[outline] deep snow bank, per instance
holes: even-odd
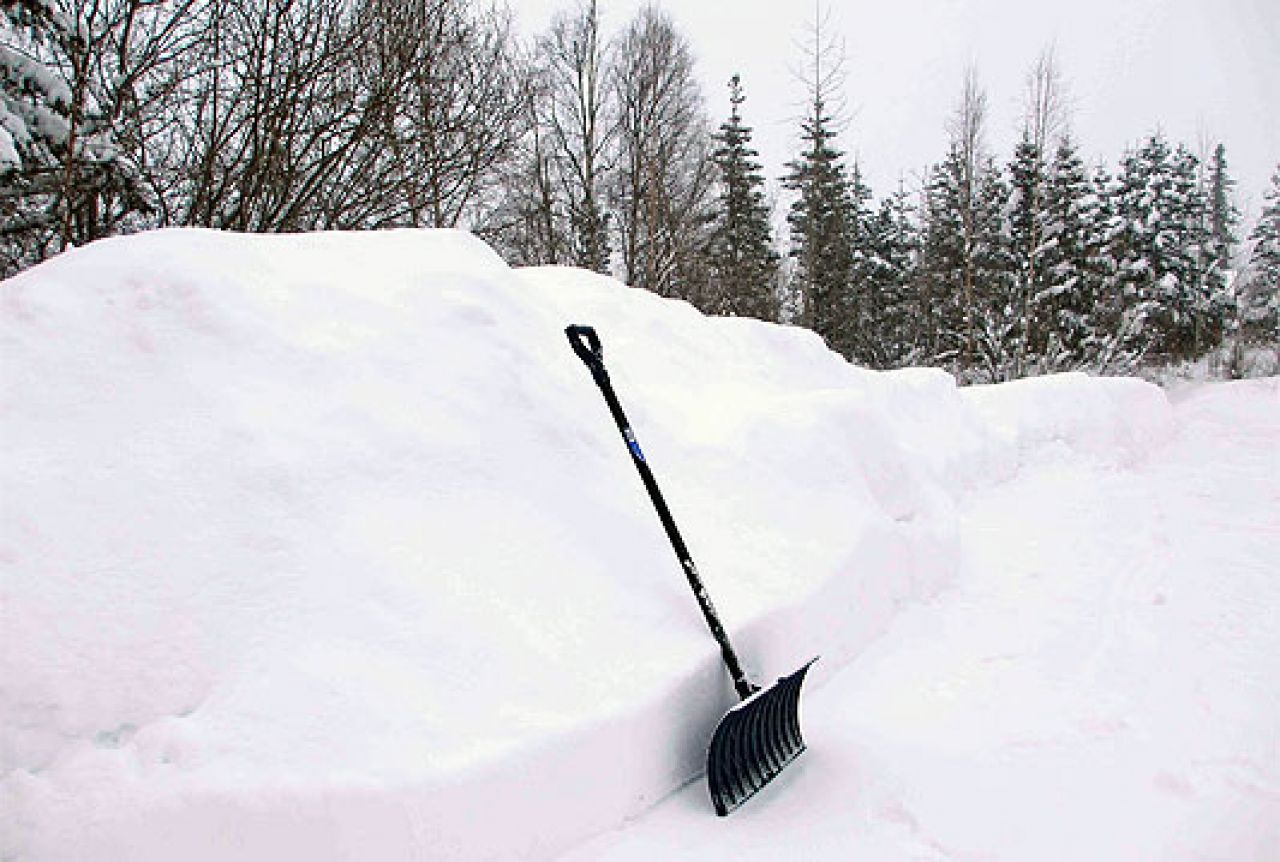
[[[804,330],[702,316],[692,309],[574,269],[511,270],[477,240],[454,231],[254,237],[171,230],[91,245],[0,285],[0,431],[0,857],[23,859],[477,858],[546,855],[638,811],[698,772],[703,744],[731,695],[697,611],[594,385],[562,337],[567,322],[595,324],[616,386],[748,669],[764,679],[823,653],[815,683],[885,628],[896,604],[936,591],[957,564],[952,502],[966,483],[1010,474],[1030,444],[1046,439],[1106,456],[1109,441],[1159,437],[1168,410],[1157,390],[1133,383],[1069,378],[961,395],[946,375],[921,369],[880,375],[850,367]],[[1043,404],[1110,404],[1109,409],[1059,410],[1045,427]]]
[[[1152,448],[1167,442],[1172,429],[1169,402],[1161,389],[1136,379],[1116,378],[1095,381],[1078,372],[1047,377],[1025,379],[998,385],[968,387],[963,393],[965,400],[978,412],[988,427],[1023,458],[1042,458],[1046,449],[1056,449],[1097,460],[1130,464],[1140,461]]]

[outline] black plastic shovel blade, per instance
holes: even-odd
[[[708,749],[707,773],[709,789],[717,815],[726,816],[754,795],[806,749],[799,721],[799,698],[804,679],[815,658],[791,675],[781,678],[772,686],[755,693],[729,710],[718,725]]]

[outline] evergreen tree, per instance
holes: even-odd
[[[787,216],[791,237],[791,255],[796,261],[793,278],[800,301],[800,322],[823,337],[830,348],[851,359],[856,355],[859,336],[856,325],[857,311],[851,288],[854,260],[851,224],[853,209],[850,184],[842,160],[843,153],[835,147],[835,119],[831,112],[831,101],[840,81],[840,60],[831,44],[823,41],[820,18],[814,25],[814,38],[810,53],[809,94],[807,112],[801,124],[802,153],[789,164],[784,186],[797,194]]]
[[[847,323],[853,333],[850,357],[860,364],[876,364],[880,352],[879,337],[875,319],[877,291],[885,276],[883,254],[877,239],[876,213],[873,207],[873,193],[865,181],[859,164],[855,162],[849,175],[847,198],[846,231],[851,253],[851,264],[849,282],[847,288],[850,318]]]
[[[1154,196],[1151,190],[1152,156],[1156,158],[1158,164],[1167,158],[1167,147],[1161,137],[1154,137],[1147,148],[1146,158],[1141,158],[1137,150],[1128,150],[1122,157],[1114,191],[1114,199],[1118,224],[1113,239],[1113,252],[1117,266],[1115,284],[1118,289],[1118,305],[1123,314],[1132,318],[1133,330],[1130,335],[1134,348],[1145,354],[1155,347],[1158,334],[1153,331],[1156,303],[1154,283],[1157,279],[1153,258],[1156,254],[1156,244],[1152,236]]]
[[[124,1],[85,4],[79,0],[11,0],[0,5],[0,212],[5,226],[0,241],[0,274],[65,249],[120,231],[149,225],[155,202],[143,175],[143,146],[154,130],[147,122],[158,111],[173,107],[164,99],[171,90],[159,82],[177,80],[171,52],[182,31],[178,23],[190,15],[191,0],[166,5]]]
[[[58,247],[58,158],[66,150],[70,119],[71,91],[56,69],[36,58],[36,48],[50,40],[52,31],[67,31],[72,24],[38,2],[6,3],[0,16],[0,30],[7,39],[0,41],[0,221],[5,225],[0,243],[0,278],[42,259]],[[22,52],[5,43],[9,41],[28,44],[32,50]]]
[[[978,353],[974,358],[980,371],[991,381],[1011,379],[1024,374],[1024,306],[1018,287],[1018,263],[1014,248],[1007,214],[1010,208],[1011,188],[993,159],[988,159],[981,169],[972,213],[971,262],[978,322]]]
[[[918,288],[921,337],[918,343],[923,361],[929,364],[952,364],[958,361],[966,346],[969,317],[966,300],[966,275],[969,257],[964,213],[969,203],[963,191],[965,185],[962,158],[956,147],[952,146],[944,160],[930,169],[923,193],[921,241]]]
[[[1096,293],[1092,311],[1092,325],[1084,347],[1084,355],[1089,366],[1101,372],[1131,373],[1145,355],[1147,349],[1139,334],[1142,330],[1145,308],[1133,301],[1131,283],[1134,276],[1128,263],[1132,258],[1135,235],[1122,212],[1122,182],[1102,162],[1093,171],[1093,205],[1087,225],[1087,271],[1096,281]]]
[[[925,193],[921,255],[921,312],[930,331],[925,347],[933,362],[955,365],[959,375],[997,381],[1014,373],[1021,325],[1013,288],[1016,268],[1005,217],[1010,191],[992,158],[979,162],[972,174],[962,149],[953,144],[946,159],[932,169]]]
[[[919,326],[920,307],[915,294],[914,273],[919,241],[906,191],[900,190],[885,198],[869,224],[869,236],[866,264],[866,291],[867,329],[875,336],[868,348],[870,364],[883,368],[899,367],[915,360],[920,337]]]
[[[1240,214],[1232,199],[1232,190],[1237,183],[1229,176],[1224,144],[1219,143],[1214,150],[1208,176],[1208,193],[1210,241],[1210,253],[1219,271],[1230,271],[1235,248],[1239,241],[1236,232],[1239,228]]]
[[[1047,158],[1036,141],[1024,133],[1016,148],[1008,170],[1011,190],[1009,224],[1011,251],[1014,257],[1014,294],[1015,312],[1019,330],[1015,376],[1021,376],[1027,364],[1046,352],[1054,311],[1045,304],[1050,302],[1052,282],[1041,260],[1045,252],[1048,214],[1046,200],[1049,180]]]
[[[1201,356],[1222,341],[1233,306],[1228,290],[1228,273],[1215,236],[1209,189],[1203,179],[1203,167],[1199,159],[1184,145],[1180,144],[1174,150],[1173,163],[1177,229],[1181,235],[1180,247],[1174,259],[1178,267],[1176,273],[1181,289],[1175,303],[1178,313],[1174,316],[1175,354],[1184,359]]]
[[[1205,227],[1206,202],[1198,178],[1198,160],[1185,147],[1171,148],[1159,131],[1123,158],[1117,209],[1122,220],[1120,273],[1125,309],[1136,316],[1136,336],[1145,352],[1169,359],[1187,359],[1210,347],[1221,334],[1222,298],[1205,262],[1208,233]]]
[[[1263,343],[1280,344],[1280,164],[1271,177],[1271,184],[1264,196],[1264,206],[1259,220],[1249,236],[1253,245],[1240,298],[1241,314],[1244,333],[1248,340]]]
[[[1102,273],[1092,257],[1097,245],[1091,236],[1103,215],[1098,198],[1091,184],[1088,172],[1071,137],[1064,135],[1059,141],[1053,157],[1045,190],[1045,217],[1040,266],[1044,286],[1033,298],[1032,307],[1036,317],[1033,330],[1043,334],[1043,342],[1037,345],[1044,370],[1077,367],[1087,360],[1088,344],[1101,322],[1096,319]]]
[[[739,108],[744,101],[739,75],[734,74],[729,83],[731,114],[714,138],[717,144],[713,157],[720,174],[720,197],[710,248],[714,300],[711,309],[714,313],[776,320],[778,315],[777,283],[780,258],[773,247],[761,165],[756,159],[758,152],[751,147],[751,129],[743,124]]]
[[[986,97],[978,83],[975,69],[970,68],[965,75],[961,99],[948,124],[950,141],[946,158],[931,170],[926,184],[921,262],[922,301],[930,305],[928,324],[934,328],[925,347],[935,362],[950,362],[964,379],[1002,379],[1015,371],[1021,310],[1013,295],[1014,264],[1011,237],[1006,217],[1010,195],[1009,187],[985,147]]]
[[[802,137],[807,145],[799,158],[790,163],[784,186],[798,194],[788,214],[792,243],[791,253],[796,262],[794,276],[801,298],[801,322],[822,336],[833,349],[852,359],[856,335],[850,322],[855,315],[850,291],[853,263],[849,224],[851,206],[848,181],[841,159],[842,153],[833,147],[832,120],[819,100],[802,124]]]

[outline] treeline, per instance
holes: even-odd
[[[816,27],[811,51],[810,106],[802,131],[806,146],[785,180],[799,195],[789,213],[792,249],[807,321],[844,355],[878,368],[917,364],[946,365],[966,380],[995,381],[1065,369],[1120,371],[1200,357],[1224,341],[1277,343],[1276,229],[1280,221],[1280,171],[1258,227],[1245,273],[1238,270],[1240,214],[1234,204],[1224,145],[1218,144],[1205,159],[1157,131],[1122,156],[1114,174],[1104,163],[1088,166],[1070,133],[1065,86],[1051,49],[1044,52],[1027,72],[1021,139],[1006,162],[987,149],[987,99],[972,68],[963,79],[957,106],[947,124],[949,147],[915,192],[899,190],[875,204],[856,163],[847,167],[834,143],[837,127],[825,107],[838,97],[840,52]]]
[[[596,1],[579,0],[531,42],[515,36],[510,11],[475,0],[3,0],[0,37],[0,275],[8,275],[69,247],[114,234],[174,224],[248,231],[465,227],[483,236],[515,264],[569,264],[615,274],[632,285],[688,300],[707,312],[801,322],[850,359],[876,367],[939,363],[970,379],[997,379],[1071,367],[1106,369],[1199,356],[1233,334],[1275,342],[1280,278],[1280,173],[1255,231],[1243,239],[1223,146],[1201,155],[1156,133],[1121,157],[1115,169],[1087,164],[1068,131],[1059,73],[1049,52],[1029,71],[1024,134],[1013,155],[1001,161],[985,147],[986,98],[972,73],[963,82],[946,153],[919,184],[877,197],[839,147],[840,53],[815,20],[805,57],[807,104],[785,177],[787,237],[774,238],[773,206],[745,116],[742,81],[730,81],[724,122],[713,124],[695,76],[693,50],[665,13],[649,6],[614,33],[603,33]]]

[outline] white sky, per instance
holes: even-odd
[[[964,67],[974,61],[990,102],[989,143],[1003,160],[1016,141],[1026,71],[1045,46],[1053,42],[1073,102],[1072,127],[1089,162],[1102,158],[1114,169],[1124,148],[1159,126],[1169,137],[1198,149],[1202,140],[1225,143],[1231,172],[1238,182],[1237,203],[1252,216],[1280,156],[1280,0],[898,0],[863,2],[826,2],[846,44],[847,126],[838,143],[859,161],[877,197],[895,188],[901,176],[913,188],[924,167],[942,158],[947,140],[944,125],[957,100]],[[803,87],[792,72],[803,63],[802,42],[815,10],[812,0],[659,0],[694,47],[711,118],[717,126],[729,112],[725,84],[733,72],[741,73],[747,99],[744,111],[771,182],[777,179],[794,151]],[[555,10],[572,8],[574,0],[512,0],[525,33],[543,31]],[[615,33],[643,4],[643,0],[600,0],[606,32]]]

